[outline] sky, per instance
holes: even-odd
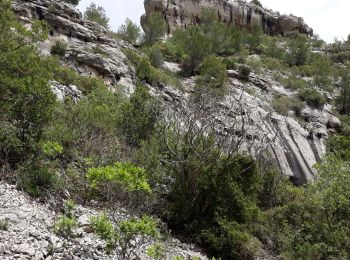
[[[346,39],[348,34],[350,34],[350,17],[349,13],[350,9],[350,0],[260,0],[264,7],[280,12],[282,14],[292,14],[303,17],[306,23],[314,29],[314,33],[319,35],[324,40],[328,42],[333,42],[335,38],[341,40]],[[94,2],[98,5],[104,7],[110,20],[111,29],[115,30],[128,18],[129,18],[139,25],[140,16],[144,13],[143,0],[81,0],[78,8],[83,12],[88,5],[92,2]]]

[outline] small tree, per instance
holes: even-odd
[[[141,34],[141,30],[138,25],[134,24],[131,20],[127,18],[125,21],[125,24],[122,25],[118,28],[118,32],[117,32],[120,38],[132,44],[136,44],[139,39]]]
[[[253,0],[250,2],[260,7],[263,7],[260,1],[258,0]]]
[[[185,61],[183,65],[183,69],[186,74],[194,75],[195,71],[202,62],[204,58],[210,54],[212,50],[211,42],[207,35],[198,27],[192,26],[185,30],[179,30],[174,33],[172,39],[173,43],[183,50],[186,56]]]
[[[339,108],[340,112],[350,114],[350,74],[347,70],[343,70],[342,72],[341,81],[341,94],[338,98],[337,101]]]
[[[313,80],[315,85],[320,88],[329,91],[332,89],[331,86],[330,74],[332,69],[330,61],[325,57],[321,55],[317,55],[314,57],[313,68],[314,76]]]
[[[307,43],[307,37],[304,35],[298,35],[295,39],[291,40],[291,41],[288,46],[290,50],[290,51],[287,56],[287,62],[289,66],[301,66],[306,64],[308,60],[309,55],[309,51]]]
[[[109,27],[109,19],[106,14],[104,8],[100,6],[98,6],[94,3],[91,3],[89,7],[88,6],[84,13],[84,19],[94,22],[95,22],[108,29]]]
[[[161,12],[156,12],[154,13],[153,13],[148,17],[146,22],[143,26],[145,33],[145,44],[149,44],[153,43],[157,41],[165,34],[166,30],[166,23],[164,18]]]

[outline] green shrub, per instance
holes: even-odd
[[[43,153],[45,156],[54,157],[62,153],[63,152],[63,148],[59,143],[55,142],[47,141],[49,142],[44,143],[42,146]]]
[[[146,252],[149,257],[156,260],[161,260],[165,258],[165,249],[163,244],[160,243],[156,243],[147,248]]]
[[[286,78],[284,77],[280,77],[277,79],[283,86],[293,90],[298,90],[303,89],[307,87],[307,82],[304,80],[298,77],[294,76],[290,76]]]
[[[0,222],[0,231],[8,231],[9,227],[9,220],[7,219],[1,219]]]
[[[112,166],[101,167],[97,168],[90,168],[86,176],[89,182],[92,189],[98,189],[103,192],[107,192],[103,187],[104,184],[109,183],[116,185],[117,187],[124,188],[131,192],[134,191],[142,191],[147,193],[151,193],[151,189],[148,183],[146,175],[144,169],[140,168],[129,163],[117,163]]]
[[[64,57],[66,53],[67,49],[67,45],[65,41],[61,40],[57,40],[54,45],[52,45],[50,53],[53,55],[56,55],[60,57]]]
[[[300,98],[304,101],[310,106],[314,107],[315,108],[321,108],[325,105],[326,101],[325,97],[314,88],[306,88],[301,90],[300,90],[299,94]]]
[[[136,252],[135,251],[138,247],[140,243],[142,244],[144,238],[148,237],[155,238],[159,237],[159,233],[157,230],[157,225],[155,221],[151,218],[147,216],[144,216],[140,219],[134,219],[121,221],[114,226],[108,219],[108,217],[104,214],[99,216],[91,218],[91,222],[95,231],[102,239],[106,241],[107,247],[107,252],[111,252],[113,250],[117,250],[118,255],[123,259],[129,260],[136,256]]]
[[[73,212],[75,208],[75,204],[74,202],[70,200],[66,200],[64,203],[64,214],[60,216],[59,217],[56,223],[55,222],[54,230],[56,234],[65,238],[70,238],[73,234],[73,229],[77,226],[77,222]]]
[[[148,89],[144,86],[139,84],[136,89],[135,93],[131,97],[129,101],[124,103],[121,109],[120,129],[125,139],[128,144],[134,147],[139,147],[142,141],[148,140],[152,135],[155,131],[160,118],[160,108],[158,104],[154,98],[150,94]]]
[[[224,84],[226,80],[227,76],[227,70],[225,64],[222,63],[219,58],[218,58],[214,56],[210,56],[205,59],[200,68],[200,75],[199,79],[201,83],[206,85],[209,87],[222,87]]]
[[[223,61],[221,62],[225,64],[227,69],[230,70],[236,70],[237,68],[236,60],[235,58],[231,56],[232,57],[227,57],[222,60]]]
[[[50,192],[54,192],[60,189],[60,184],[59,179],[56,172],[54,168],[51,168],[51,165],[46,165],[39,161],[35,161],[30,164],[24,167],[19,169],[19,174],[17,179],[19,187],[24,189],[28,194],[34,197],[39,197],[44,195]]]
[[[248,66],[242,65],[239,68],[239,78],[243,80],[247,81],[249,80],[249,76],[251,72],[251,70]]]
[[[251,2],[256,5],[260,7],[262,7],[262,5],[260,1],[258,0],[252,0]]]
[[[285,115],[283,116],[288,116],[288,112],[292,111],[298,116],[302,115],[301,114],[302,109],[304,108],[304,104],[300,98],[292,96],[282,96],[278,97],[275,97],[272,102],[272,107],[280,114]]]
[[[149,48],[146,52],[148,55],[150,62],[154,67],[158,68],[162,66],[164,62],[164,58],[159,45],[153,45],[153,46]]]

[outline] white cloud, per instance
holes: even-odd
[[[286,14],[292,14],[303,17],[306,23],[313,28],[315,33],[319,35],[323,39],[329,42],[333,40],[335,36],[339,39],[345,39],[350,32],[350,15],[348,14],[350,9],[350,0],[287,0],[260,0],[264,6],[273,10]],[[124,22],[127,17],[139,24],[140,16],[144,13],[143,0],[82,0],[79,7],[82,11],[92,2],[104,7],[111,20],[111,28],[115,30],[118,26]]]

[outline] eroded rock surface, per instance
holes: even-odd
[[[114,253],[108,255],[104,253],[105,243],[98,238],[91,230],[90,218],[101,213],[94,209],[78,206],[74,212],[78,224],[74,231],[73,238],[67,239],[57,236],[53,231],[53,226],[59,215],[55,212],[51,210],[49,206],[38,203],[26,197],[24,193],[19,191],[13,186],[0,182],[0,221],[7,221],[9,227],[5,230],[0,229],[0,260],[7,260],[19,259],[24,260],[42,260],[65,259],[78,260],[82,259],[89,260],[112,260],[121,259]],[[193,245],[180,243],[177,239],[169,238],[165,243],[166,259],[171,259],[178,254],[186,259],[194,256],[198,256],[202,259],[206,259],[206,257],[195,251]],[[138,254],[140,260],[150,260],[145,253],[146,248],[153,243],[149,240],[137,250]],[[121,219],[126,219],[131,217],[120,208],[120,212],[114,212],[114,217]]]
[[[200,23],[202,18],[201,15],[203,8],[209,8],[214,9],[217,19],[223,22],[239,28],[245,28],[250,29],[256,25],[260,25],[265,33],[271,35],[279,35],[286,36],[297,33],[305,34],[310,36],[313,34],[313,30],[304,22],[302,18],[291,15],[281,15],[277,13],[244,1],[236,0],[147,0],[144,2],[146,13],[141,19],[141,23],[145,28],[146,22],[150,14],[157,11],[163,13],[168,26],[168,33],[170,34],[178,28],[186,28],[187,26]]]

